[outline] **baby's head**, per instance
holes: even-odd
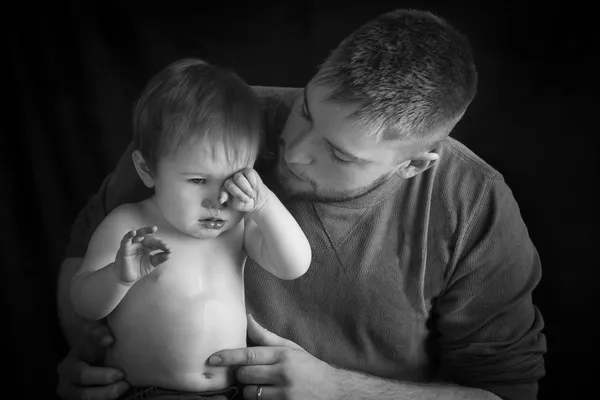
[[[263,135],[263,128],[259,101],[250,87],[235,73],[195,59],[186,59],[171,64],[152,78],[142,93],[135,107],[133,118],[134,146],[133,160],[137,171],[144,184],[155,189],[154,199],[160,213],[169,224],[181,232],[197,238],[207,238],[214,237],[237,225],[242,218],[242,214],[219,202],[219,195],[224,181],[241,169],[252,166],[257,158]],[[217,221],[206,220],[215,216]]]

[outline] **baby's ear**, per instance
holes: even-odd
[[[132,160],[139,177],[148,188],[154,188],[155,184],[152,174],[148,165],[144,158],[139,150],[135,150],[132,154]]]
[[[438,161],[439,157],[437,153],[428,151],[419,154],[411,159],[404,162],[399,165],[397,172],[402,178],[406,179],[411,178],[425,171],[433,166]]]

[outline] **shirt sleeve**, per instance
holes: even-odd
[[[78,214],[71,228],[70,239],[64,254],[65,258],[74,257],[84,257],[91,237],[95,230],[110,211],[122,204],[140,201],[152,195],[153,190],[146,187],[138,176],[133,164],[132,157],[133,148],[131,142],[120,159],[115,170],[104,179],[98,191],[89,200],[86,205]]]
[[[539,256],[529,236],[512,193],[502,178],[496,178],[489,181],[465,231],[458,240],[452,272],[447,279],[446,289],[434,306],[438,336],[437,342],[440,358],[437,379],[471,387],[485,389],[504,399],[513,400],[537,399],[537,382],[545,373],[543,358],[546,348],[545,337],[542,332],[543,320],[539,310],[532,304],[532,292],[541,278],[541,268]]]

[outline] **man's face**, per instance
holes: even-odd
[[[349,199],[360,195],[380,184],[392,174],[402,159],[402,152],[408,154],[411,143],[390,146],[389,142],[377,142],[374,135],[369,136],[359,125],[346,118],[356,109],[352,106],[323,102],[330,89],[310,84],[295,103],[281,137],[277,171],[278,179],[285,190],[292,196],[313,200],[336,201]]]

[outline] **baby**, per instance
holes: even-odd
[[[246,346],[246,319],[243,278],[246,257],[252,257],[266,270],[282,279],[295,279],[306,273],[311,261],[310,246],[299,225],[252,168],[259,152],[263,130],[259,104],[251,88],[233,72],[223,70],[199,60],[187,59],[172,64],[156,75],[142,92],[134,111],[134,143],[133,162],[140,178],[147,187],[154,188],[154,196],[140,202],[122,205],[112,211],[99,226],[92,237],[83,264],[71,282],[71,296],[76,311],[83,317],[93,320],[105,318],[116,339],[107,354],[106,365],[123,369],[132,388],[155,387],[184,392],[213,392],[234,385],[233,373],[225,368],[209,366],[206,361],[211,354],[222,349]]]

